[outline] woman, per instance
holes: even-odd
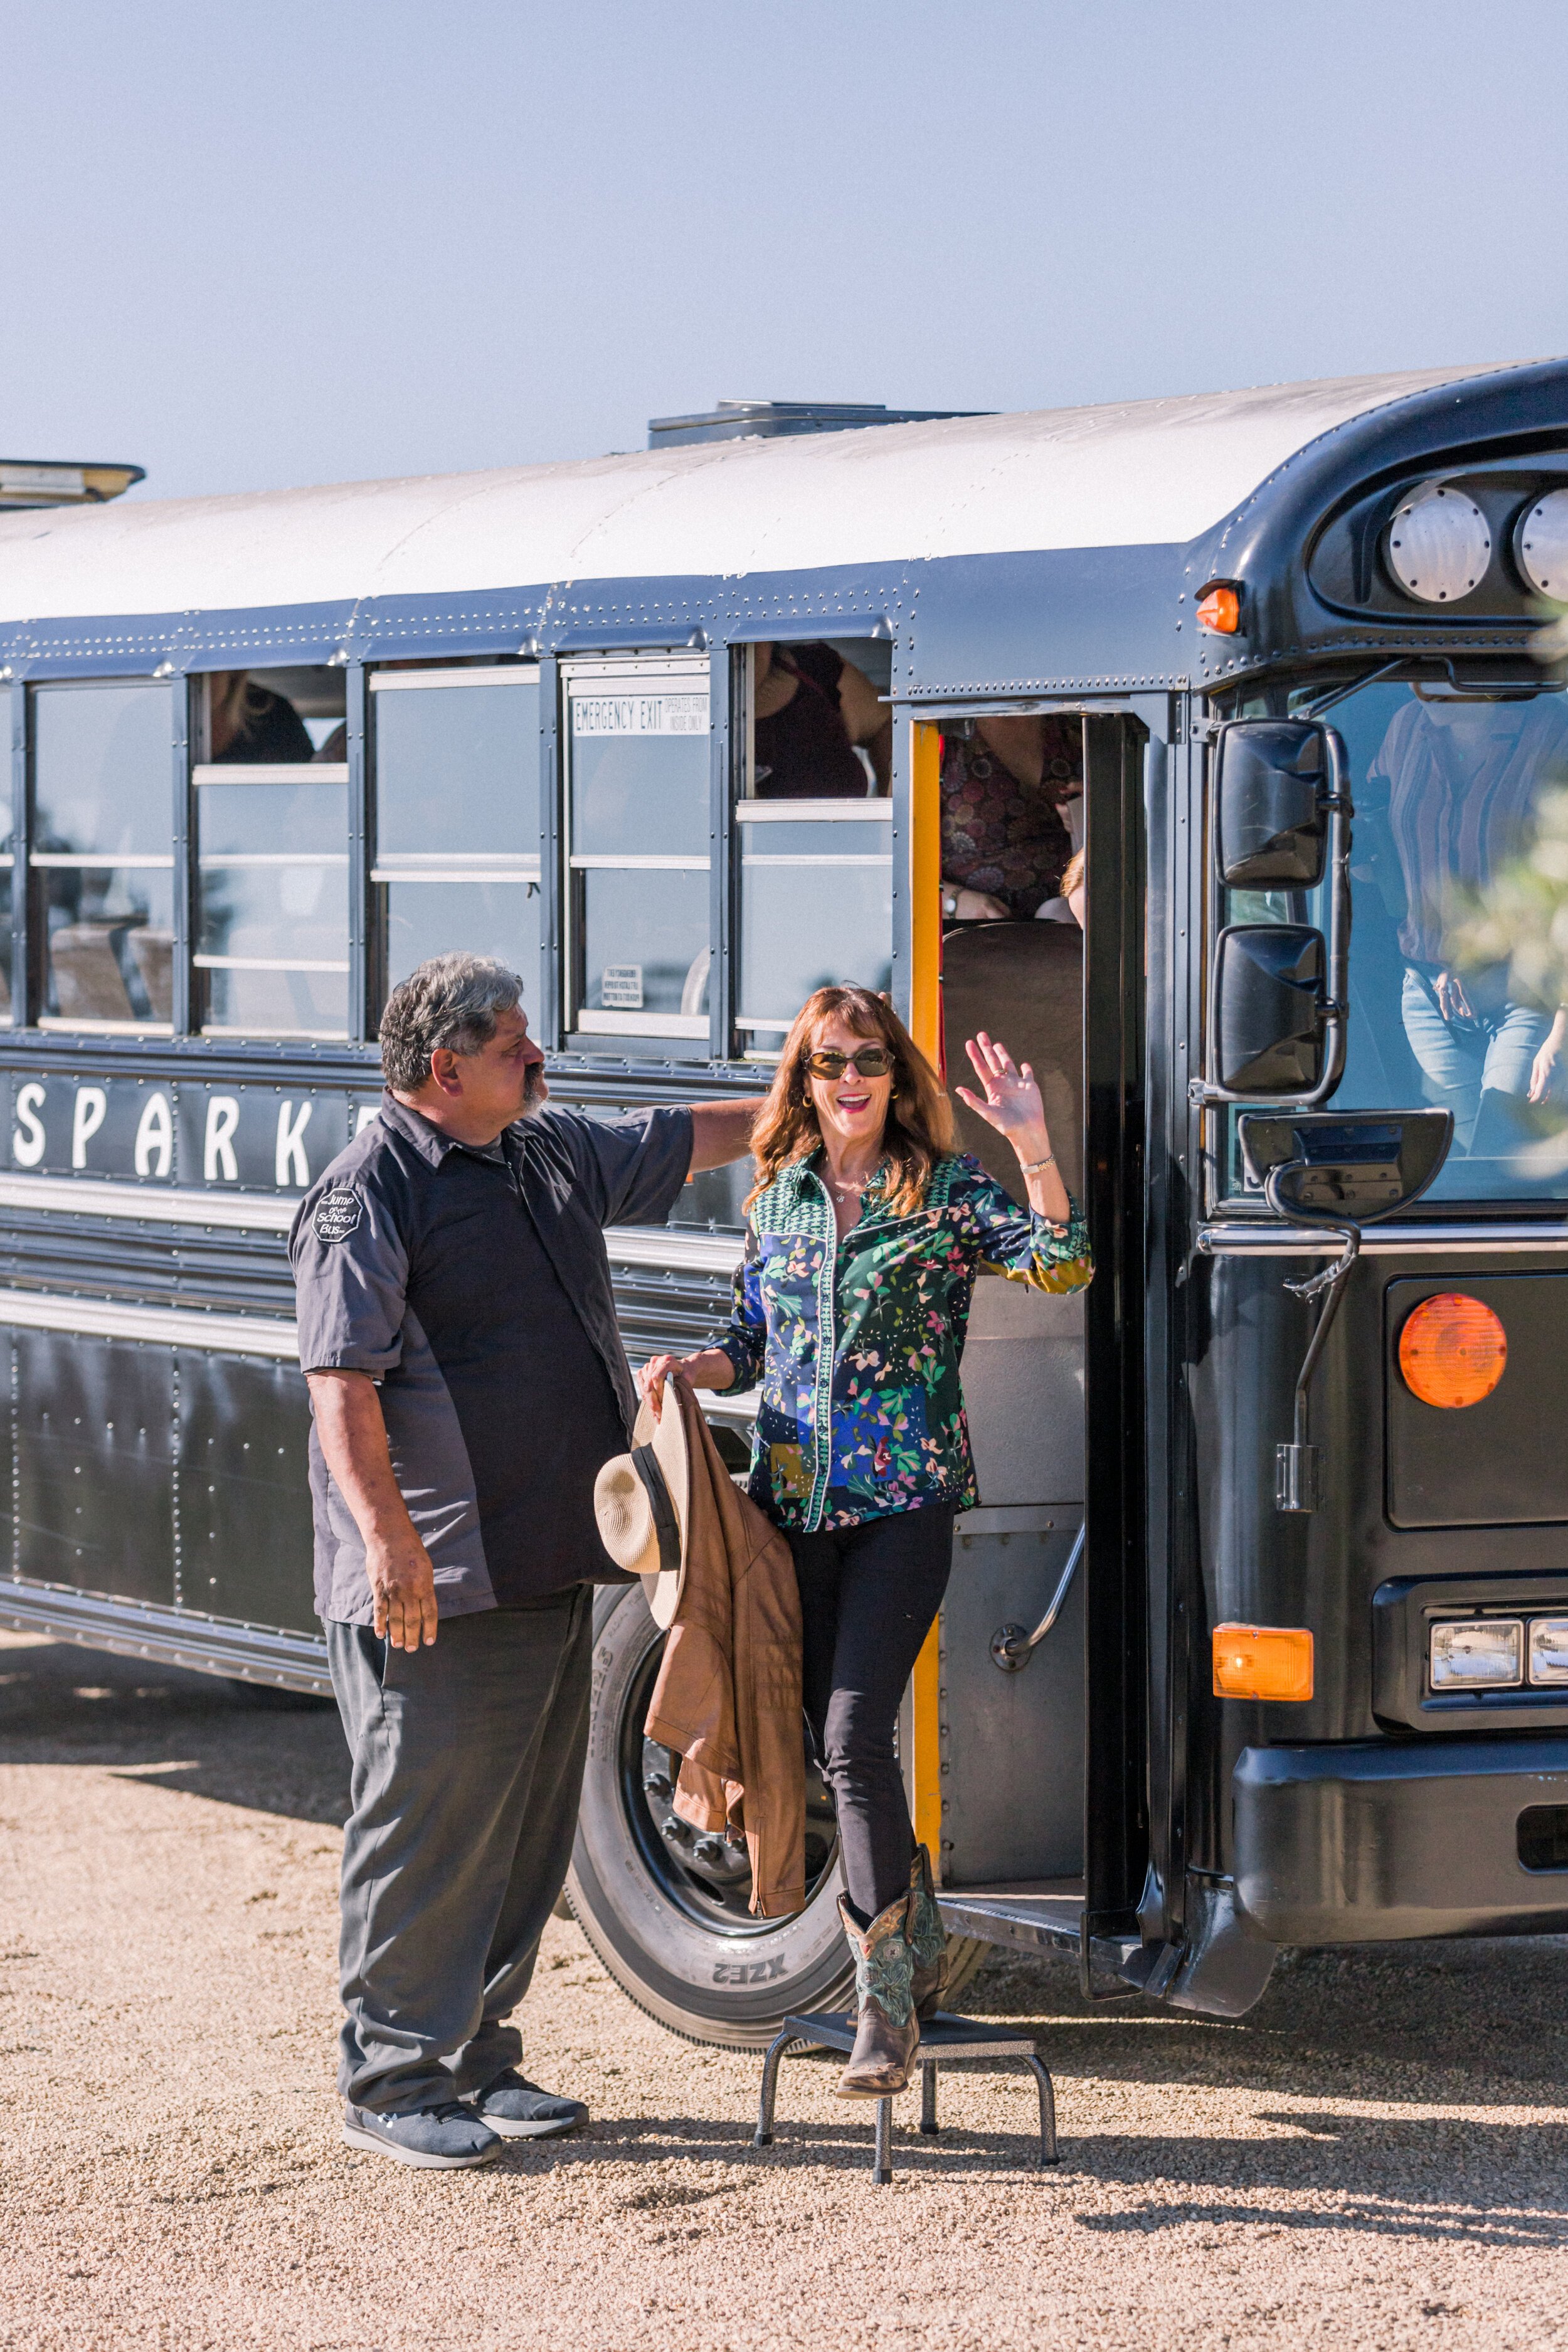
[[[943,912],[952,920],[1030,919],[1060,892],[1062,873],[1073,853],[1073,841],[1060,809],[1081,793],[1081,728],[1078,721],[1054,718],[1002,716],[977,719],[969,733],[944,736],[941,773]]]
[[[754,790],[758,798],[866,797],[870,787],[856,747],[863,748],[873,767],[876,793],[886,794],[890,786],[892,718],[868,676],[824,642],[786,646],[762,643],[753,647],[752,701]]]
[[[819,989],[795,1020],[752,1138],[759,1179],[748,1201],[748,1241],[725,1339],[685,1359],[659,1356],[645,1369],[644,1386],[656,1412],[672,1373],[702,1389],[763,1384],[749,1491],[789,1538],[802,1600],[805,1710],[837,1816],[847,1888],[839,1907],[857,1964],[858,2036],[840,2092],[879,2097],[903,2087],[919,2042],[918,2012],[937,2007],[944,1938],[924,1847],[917,1850],[893,1744],[900,1696],[947,1586],[954,1515],[977,1500],[958,1371],[974,1279],[994,1265],[1050,1291],[1073,1291],[1090,1277],[1085,1229],[1058,1171],[1033,1075],[983,1033],[967,1049],[984,1095],[957,1092],[1016,1149],[1030,1204],[1022,1212],[972,1159],[955,1154],[951,1107],[936,1075],[888,1003],[860,987]]]

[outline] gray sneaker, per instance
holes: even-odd
[[[588,2108],[582,2103],[542,2091],[513,2069],[507,2069],[472,2099],[470,2110],[496,2133],[509,2138],[544,2138],[563,2136],[580,2128],[588,2121]]]
[[[343,2143],[377,2153],[409,2167],[423,2168],[468,2168],[492,2161],[501,2151],[500,2137],[479,2120],[472,2107],[450,2100],[435,2108],[401,2115],[383,2115],[351,2105],[344,2105]]]

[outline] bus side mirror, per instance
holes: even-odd
[[[1328,729],[1306,719],[1265,719],[1234,721],[1220,730],[1215,754],[1215,809],[1217,858],[1222,883],[1232,888],[1311,888],[1321,882],[1324,870],[1331,791]]]
[[[1318,1301],[1318,1312],[1295,1387],[1292,1440],[1276,1446],[1276,1508],[1288,1514],[1310,1513],[1322,1501],[1322,1452],[1309,1439],[1310,1382],[1361,1245],[1362,1225],[1409,1206],[1433,1181],[1446,1160],[1455,1125],[1450,1110],[1431,1108],[1415,1110],[1242,1114],[1237,1122],[1246,1171],[1274,1213],[1335,1234],[1342,1244],[1341,1256],[1324,1269],[1284,1285],[1297,1298]]]
[[[1244,1111],[1238,1121],[1238,1135],[1248,1182],[1271,1187],[1270,1199],[1286,1213],[1305,1223],[1367,1223],[1402,1212],[1426,1191],[1443,1167],[1453,1135],[1453,1115],[1445,1108],[1284,1114]]]
[[[1327,1025],[1326,953],[1322,933],[1309,926],[1280,924],[1231,926],[1221,932],[1216,942],[1212,987],[1212,1034],[1215,1078],[1227,1097],[1277,1098],[1313,1092],[1323,1077]]]
[[[1225,721],[1215,730],[1210,810],[1216,868],[1221,887],[1299,892],[1327,882],[1326,932],[1297,923],[1234,925],[1222,930],[1214,945],[1204,1076],[1189,1080],[1189,1099],[1198,1108],[1270,1097],[1310,1108],[1330,1099],[1341,1081],[1345,1059],[1351,901],[1349,866],[1352,810],[1346,748],[1337,731],[1315,720],[1276,719]]]

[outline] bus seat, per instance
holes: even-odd
[[[128,945],[148,1002],[151,1020],[168,1023],[173,1014],[173,977],[174,937],[171,931],[140,925],[130,932]]]
[[[980,1493],[985,1506],[1072,1505],[1083,1495],[1083,1303],[1080,1296],[1045,1296],[1015,1283],[984,1278],[976,1286],[963,1361],[963,1379]],[[1082,1200],[1082,938],[1075,924],[999,922],[958,928],[944,941],[943,993],[947,1082],[975,1085],[963,1041],[982,1028],[1001,1040],[1019,1063],[1028,1061],[1039,1080],[1052,1142],[1068,1188]],[[1018,1202],[1026,1195],[1016,1155],[1003,1137],[954,1099],[961,1142]]]
[[[125,926],[100,922],[82,922],[61,927],[50,934],[47,946],[59,1018],[132,1023],[136,1018],[115,953],[113,934]]]
[[[1082,992],[1082,936],[1076,925],[1033,921],[965,925],[948,933],[943,945],[943,999],[947,1085],[976,1086],[963,1042],[982,1028],[1005,1044],[1017,1063],[1029,1062],[1041,1087],[1046,1119],[1064,1181],[1080,1204],[1083,1199]],[[1015,1154],[1005,1138],[954,1099],[961,1149],[970,1152],[1021,1204],[1026,1191]]]

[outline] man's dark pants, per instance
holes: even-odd
[[[340,1959],[344,2009],[338,2085],[346,2102],[381,2113],[409,2113],[478,2092],[521,2057],[521,2035],[503,2021],[527,1992],[542,1929],[561,1893],[571,1854],[586,1748],[592,1645],[592,1587],[579,1586],[539,1602],[442,1619],[436,1644],[410,1654],[378,1638],[370,1627],[332,1622],[326,1627],[333,1685],[353,1758],[352,1810],[343,1844]]]

